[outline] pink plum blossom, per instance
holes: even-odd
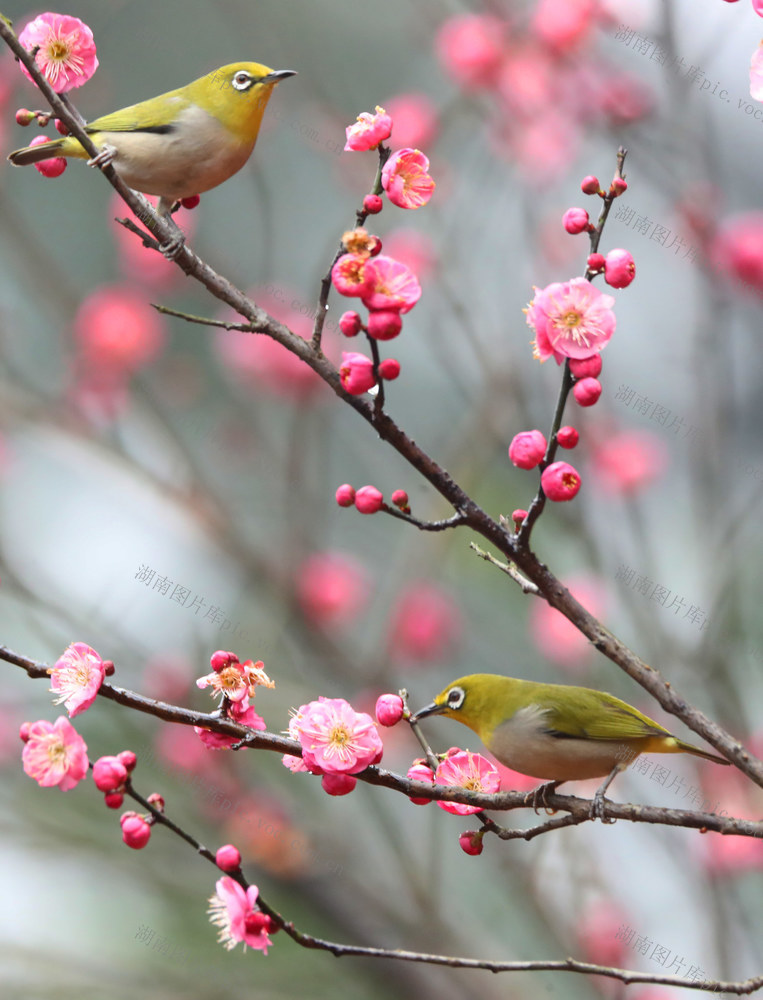
[[[501,784],[499,772],[490,761],[478,754],[460,750],[449,755],[440,764],[435,773],[435,783],[452,786],[489,794],[500,791]],[[469,815],[479,812],[481,807],[467,805],[462,803],[438,801],[437,805],[448,812],[461,815]]]
[[[565,358],[585,358],[602,350],[614,332],[616,321],[612,308],[615,300],[610,296],[602,293],[589,282],[582,278],[575,278],[569,281],[552,283],[543,289],[536,289],[536,293],[527,310],[527,322],[535,332],[534,356],[543,361],[552,356],[560,363]]]
[[[27,730],[28,734],[22,754],[23,767],[26,774],[38,782],[41,787],[58,786],[63,792],[72,789],[87,775],[88,768],[87,745],[65,716],[60,716],[54,724],[42,719],[32,723]]]
[[[419,150],[407,148],[393,153],[389,158],[382,171],[382,185],[390,201],[397,206],[406,209],[416,209],[425,206],[431,198],[436,185],[429,173],[429,159]]]
[[[391,116],[387,114],[384,108],[377,106],[374,113],[364,112],[360,114],[354,124],[346,127],[346,140],[345,151],[364,151],[376,149],[391,134],[393,122]]]
[[[558,502],[569,501],[578,493],[581,485],[581,478],[578,472],[568,463],[561,461],[556,461],[545,468],[541,475],[541,485],[546,496],[550,500]]]
[[[255,908],[259,893],[257,887],[251,884],[246,890],[235,880],[229,876],[224,876],[216,882],[216,892],[209,900],[208,914],[211,922],[219,928],[218,941],[229,951],[242,941],[245,946],[260,950],[267,954],[267,948],[273,944],[268,934],[271,925],[268,916]]]
[[[355,253],[348,253],[341,256],[334,265],[331,273],[334,286],[339,294],[350,297],[362,296],[366,292],[368,281],[365,271],[368,259],[365,254]]]
[[[371,310],[398,310],[403,314],[411,310],[421,296],[421,287],[415,275],[407,266],[385,255],[380,255],[371,259],[365,264],[364,273],[365,284],[360,294],[364,305]]]
[[[36,64],[56,93],[62,93],[85,84],[94,74],[98,66],[95,43],[91,29],[76,17],[49,12],[41,14],[26,25],[19,35],[19,43],[29,51],[38,48],[35,58]],[[31,75],[24,65],[19,63],[22,72],[31,80]]]
[[[304,763],[308,766],[316,767],[323,773],[344,773],[355,774],[381,759],[383,747],[374,722],[369,714],[356,712],[345,699],[331,699],[321,696],[317,701],[301,706],[296,715],[295,730],[302,746]]]
[[[64,703],[71,718],[89,708],[94,702],[105,676],[104,662],[95,650],[85,643],[76,642],[69,645],[62,655],[48,671],[51,677],[51,690],[59,696],[53,703],[57,705]]]
[[[362,395],[376,385],[377,380],[373,370],[373,360],[358,352],[342,352],[342,363],[339,369],[340,382],[345,391],[352,395]]]
[[[547,445],[545,437],[538,429],[530,431],[520,432],[514,436],[508,450],[509,458],[515,466],[527,470],[535,468],[544,458]]]

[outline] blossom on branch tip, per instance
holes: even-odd
[[[241,855],[238,849],[232,844],[227,844],[218,848],[215,857],[216,863],[221,870],[228,872],[234,871],[240,867],[241,861]]]
[[[96,651],[82,641],[70,644],[52,668],[47,669],[51,679],[51,691],[59,695],[53,703],[57,705],[64,703],[71,718],[89,708],[94,702],[105,676],[104,662]]]
[[[546,497],[550,500],[557,502],[572,500],[579,490],[581,485],[581,477],[574,467],[563,461],[553,463],[546,468],[541,475],[541,485]]]
[[[227,950],[231,950],[239,943],[260,950],[267,954],[267,948],[273,944],[268,936],[270,921],[265,914],[255,908],[259,893],[257,886],[251,885],[245,890],[238,882],[229,876],[224,876],[216,882],[216,892],[209,900],[208,912],[211,922],[219,928],[218,940]]]
[[[359,293],[365,306],[370,310],[395,310],[404,314],[411,310],[421,296],[421,287],[415,275],[407,266],[385,255],[380,255],[367,261],[363,270],[364,284]]]
[[[457,750],[440,763],[435,773],[435,783],[458,787],[488,794],[500,791],[501,783],[498,770],[490,761],[478,754],[467,751]],[[438,801],[436,805],[448,812],[461,815],[470,815],[480,811],[481,807],[454,802]]]
[[[436,185],[429,173],[429,160],[421,151],[408,148],[397,151],[390,156],[382,170],[381,184],[390,201],[397,206],[406,209],[416,209],[425,206],[431,198]]]
[[[63,792],[72,789],[87,775],[88,768],[87,745],[65,716],[60,716],[54,724],[42,719],[29,725],[22,755],[23,768],[27,775],[37,781],[41,787],[58,786]]]
[[[386,139],[391,135],[393,123],[391,116],[387,114],[384,108],[377,106],[374,113],[364,112],[359,115],[355,123],[346,127],[346,138],[345,151],[366,151],[375,149]]]
[[[602,350],[614,332],[616,321],[612,307],[615,301],[611,296],[604,294],[583,278],[575,278],[567,282],[555,282],[542,289],[536,289],[534,298],[527,308],[527,324],[535,330],[534,356],[542,361],[553,356],[559,364],[565,358],[585,358]]]
[[[317,768],[322,774],[355,774],[381,759],[383,746],[372,718],[366,713],[357,713],[345,699],[330,699],[322,696],[317,700],[300,707],[290,724],[290,735],[296,735],[302,746],[304,763],[309,768]]]
[[[36,48],[35,61],[39,69],[55,92],[59,94],[78,87],[87,82],[94,74],[99,65],[92,30],[76,17],[49,12],[41,14],[25,26],[18,36],[19,43],[30,52]],[[20,69],[28,79],[32,80],[31,74],[23,64],[19,63]]]
[[[366,356],[357,352],[342,352],[342,363],[339,369],[340,382],[345,391],[352,395],[361,395],[365,393],[377,383],[373,368],[373,361]]]

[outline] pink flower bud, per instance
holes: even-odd
[[[200,202],[200,195],[196,194],[195,195],[191,195],[181,199],[180,202],[182,207],[188,210],[196,209]]]
[[[123,842],[129,847],[135,849],[141,849],[147,845],[151,835],[151,827],[144,817],[134,812],[126,812],[120,819]]]
[[[521,509],[515,509],[512,513],[512,519],[515,526],[515,530],[518,530],[521,525],[524,521],[528,514],[527,510]]]
[[[598,178],[593,175],[587,175],[581,183],[581,189],[583,193],[590,195],[599,194],[601,190]]]
[[[389,358],[381,361],[378,367],[378,372],[382,379],[389,381],[396,379],[400,373],[400,364],[395,358]]]
[[[404,708],[402,699],[399,695],[393,694],[383,694],[377,700],[375,709],[376,719],[379,724],[386,727],[390,727],[396,725],[403,717]]]
[[[112,660],[104,660],[103,662],[104,676],[113,676],[115,672],[115,666]]]
[[[407,772],[407,777],[412,780],[420,781],[431,784],[434,784],[434,772],[422,761],[416,761]],[[412,803],[418,805],[426,805],[433,801],[427,798],[413,797],[409,797]]]
[[[601,355],[597,353],[586,358],[576,359],[570,359],[569,365],[571,374],[577,379],[581,379],[589,377],[597,379],[602,369],[602,360]]]
[[[218,673],[232,665],[239,663],[239,659],[236,654],[228,651],[219,650],[214,653],[210,659],[210,664],[213,670]]]
[[[28,721],[21,724],[19,731],[19,736],[22,742],[26,743],[30,738],[31,732],[31,728],[32,724]]]
[[[377,256],[381,253],[383,245],[381,239],[375,235],[370,235],[368,239],[368,250],[371,257]]]
[[[628,187],[627,182],[623,179],[618,177],[613,180],[610,189],[614,196],[617,197],[623,194]]]
[[[545,454],[547,443],[543,434],[538,429],[527,432],[521,432],[514,437],[509,447],[508,453],[510,459],[515,466],[528,470],[536,467],[542,460]]]
[[[372,514],[378,512],[381,508],[383,504],[383,494],[375,487],[371,485],[367,485],[357,490],[355,496],[355,505],[357,510],[363,514]]]
[[[602,390],[601,384],[596,378],[587,377],[576,382],[573,389],[573,394],[578,404],[583,407],[593,406],[600,397]]]
[[[165,804],[163,796],[159,793],[152,793],[148,796],[147,800],[157,811],[164,812]]]
[[[566,449],[570,449],[575,447],[579,440],[579,433],[573,426],[562,426],[557,432],[557,440],[560,446]]]
[[[585,209],[574,207],[567,210],[563,216],[563,225],[566,231],[571,234],[579,234],[589,229],[589,214]]]
[[[226,872],[232,872],[239,868],[241,863],[241,855],[238,849],[232,844],[227,844],[220,847],[217,851],[215,857],[216,862],[219,868]]]
[[[15,114],[15,119],[17,124],[25,127],[35,120],[36,116],[34,112],[24,108],[19,108]]]
[[[590,271],[597,273],[604,269],[605,263],[605,256],[597,252],[589,255],[587,259],[587,266]]]
[[[350,774],[337,772],[323,774],[321,781],[322,787],[329,795],[336,796],[341,796],[349,793],[353,791],[357,783],[357,778]]]
[[[364,197],[363,204],[363,209],[368,214],[377,214],[383,209],[383,201],[381,197],[375,194],[368,194]]]
[[[481,854],[483,850],[483,834],[478,831],[466,831],[459,836],[459,844],[462,850],[468,855],[473,856],[477,856]]]
[[[352,337],[358,334],[362,327],[362,321],[360,315],[355,311],[346,311],[341,316],[339,322],[339,327],[343,335],[347,337]]]
[[[121,807],[124,801],[124,795],[120,792],[109,792],[104,795],[104,802],[107,808],[114,809],[122,808]]]
[[[67,136],[70,134],[68,128],[64,122],[57,118],[54,121],[54,125],[57,131],[63,136]]]
[[[402,328],[402,320],[399,312],[395,310],[377,310],[370,313],[367,325],[368,334],[373,338],[379,340],[390,340],[397,336],[400,332]]]
[[[396,506],[402,509],[409,506],[409,498],[407,492],[401,489],[397,489],[391,495],[391,502]]]
[[[35,168],[45,177],[50,178],[55,178],[61,175],[67,169],[67,162],[65,158],[53,156],[52,157],[38,162],[34,164]],[[30,146],[39,145],[49,141],[45,136],[37,136],[31,141]]]
[[[349,484],[344,484],[337,488],[335,495],[336,501],[340,507],[349,507],[353,505],[355,500],[355,489]]]
[[[613,287],[618,288],[625,288],[635,279],[635,263],[631,254],[626,249],[614,249],[607,254],[605,261],[605,281]]]
[[[544,470],[541,476],[541,485],[545,494],[549,500],[558,502],[571,500],[580,489],[581,479],[577,471],[566,462],[560,461],[551,464]]]
[[[343,361],[339,369],[340,381],[345,391],[352,395],[360,395],[365,393],[377,383],[374,374],[372,360],[366,356],[355,352],[342,352]]]
[[[133,751],[125,750],[116,755],[118,760],[124,765],[128,773],[135,769],[137,762],[137,756]]]
[[[103,792],[110,792],[120,789],[126,780],[128,772],[123,763],[115,756],[103,756],[96,761],[93,766],[93,779],[98,789]]]

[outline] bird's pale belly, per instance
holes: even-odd
[[[628,764],[638,752],[632,741],[622,740],[612,741],[557,737],[542,731],[537,718],[520,719],[516,716],[496,728],[491,739],[489,749],[500,762],[516,771],[536,778],[563,781],[603,777],[609,774],[617,764]]]

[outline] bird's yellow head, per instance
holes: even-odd
[[[416,712],[413,718],[417,720],[430,715],[441,715],[455,719],[470,728],[486,743],[494,728],[502,718],[502,703],[497,690],[501,683],[495,684],[508,679],[490,674],[475,674],[460,678],[452,682],[435,697],[434,702]]]
[[[253,142],[259,129],[263,113],[274,87],[282,80],[297,74],[294,70],[274,70],[262,64],[251,62],[239,62],[226,65],[209,73],[190,84],[187,89],[189,98],[211,114],[233,132],[245,140]]]

